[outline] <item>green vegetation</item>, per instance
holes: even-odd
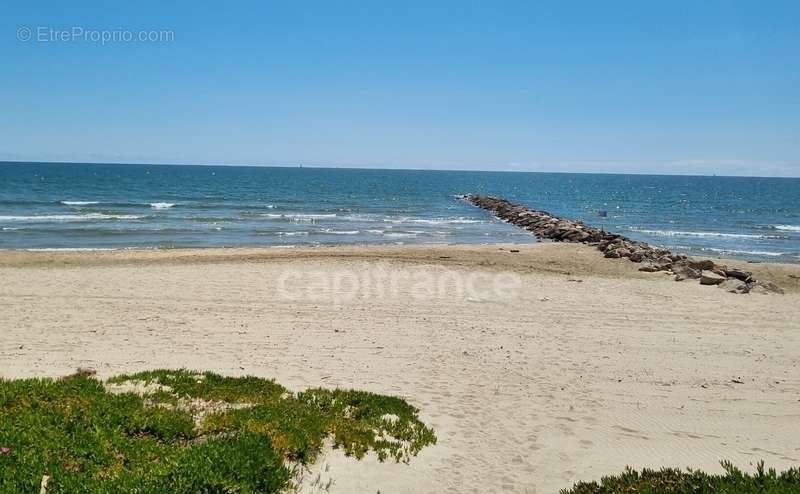
[[[602,478],[601,482],[580,482],[568,490],[561,490],[562,494],[609,494],[613,493],[670,494],[777,494],[800,493],[800,468],[793,468],[779,474],[773,469],[765,470],[763,461],[758,464],[756,473],[752,475],[743,472],[728,462],[721,463],[726,473],[722,475],[710,475],[700,471],[669,469],[653,470],[645,469],[640,472],[628,469],[621,475]]]
[[[296,466],[313,462],[327,437],[347,454],[360,458],[372,451],[381,461],[388,458],[405,462],[436,440],[432,431],[419,421],[416,409],[400,399],[360,391],[313,389],[293,394],[272,380],[249,377],[232,378],[206,372],[160,370],[116,377],[104,383],[83,372],[60,379],[0,380],[0,493],[38,493],[44,477],[48,477],[46,493],[200,493],[276,493],[292,487]]]

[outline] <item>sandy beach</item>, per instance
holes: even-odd
[[[520,246],[418,246],[171,250],[91,252],[0,252],[0,377],[62,376],[82,366],[96,369],[101,377],[153,368],[182,367],[273,378],[295,390],[318,386],[354,388],[401,396],[420,409],[421,418],[434,428],[439,440],[406,465],[352,460],[330,451],[314,468],[334,481],[330,492],[556,492],[578,480],[591,480],[630,467],[692,467],[718,472],[720,459],[748,468],[762,458],[771,467],[786,468],[800,463],[800,266],[735,263],[779,284],[787,293],[737,295],[690,281],[676,282],[662,273],[643,273],[625,259],[605,259],[599,251],[583,245],[541,244]]]

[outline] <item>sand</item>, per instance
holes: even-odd
[[[625,467],[691,467],[717,471],[723,458],[746,468],[761,459],[780,469],[800,462],[800,267],[756,264],[743,266],[768,275],[788,291],[785,295],[736,295],[692,282],[675,282],[662,273],[639,273],[627,260],[607,260],[592,248],[576,245],[542,244],[530,246],[347,247],[296,249],[237,249],[55,253],[0,252],[0,377],[61,376],[79,367],[94,367],[102,377],[157,367],[183,367],[271,377],[295,390],[316,386],[357,388],[403,396],[420,409],[421,417],[434,428],[439,440],[407,465],[350,460],[335,452],[326,454],[309,475],[303,489],[310,491],[317,473],[334,480],[330,492],[555,492],[576,482],[618,472]]]

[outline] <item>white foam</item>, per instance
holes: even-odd
[[[451,224],[471,224],[484,223],[484,220],[479,220],[461,217],[453,218],[433,218],[429,219],[419,218],[402,217],[400,218],[385,218],[384,221],[397,224],[400,223],[410,223],[434,225]]]
[[[333,218],[337,216],[335,213],[325,214],[311,214],[291,213],[283,214],[267,213],[260,215],[265,217],[274,218],[279,218],[300,222],[308,221],[308,222],[319,219]]]
[[[120,250],[113,248],[87,248],[77,247],[75,248],[35,248],[25,249],[26,251],[33,252],[75,252],[98,251],[109,251]]]
[[[95,213],[89,213],[80,215],[45,215],[23,216],[0,216],[0,221],[25,222],[69,222],[92,221],[100,220],[121,219],[127,220],[130,219],[138,219],[142,217],[135,215],[122,215]]]
[[[796,225],[774,225],[773,227],[778,230],[786,231],[799,232],[800,232],[800,226]]]
[[[415,233],[393,232],[384,233],[385,238],[386,237],[395,238],[410,238],[417,237],[417,233]]]
[[[174,203],[158,202],[156,203],[151,203],[149,204],[152,209],[168,209],[174,207],[175,205]]]
[[[724,249],[714,248],[708,247],[706,248],[702,248],[703,251],[709,251],[718,253],[723,254],[735,254],[754,255],[776,257],[783,255],[783,253],[779,253],[766,251],[748,251],[744,250]]]
[[[378,221],[385,217],[381,215],[373,214],[349,214],[341,216],[341,220],[350,221],[371,222]]]
[[[341,230],[325,229],[321,230],[325,233],[329,234],[342,235],[355,235],[361,232],[358,230]]]
[[[282,232],[277,232],[274,234],[281,236],[305,236],[310,235],[308,231],[285,232],[284,232],[280,231]]]
[[[61,204],[71,206],[77,206],[90,205],[99,204],[99,202],[97,201],[61,201]]]
[[[631,231],[647,234],[661,236],[677,236],[700,237],[712,237],[735,238],[758,238],[762,239],[769,238],[775,238],[770,236],[753,234],[739,234],[716,232],[704,232],[661,230],[655,230],[635,228],[631,228]]]

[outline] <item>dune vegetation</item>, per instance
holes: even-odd
[[[750,474],[742,471],[728,462],[722,462],[724,473],[720,475],[713,475],[698,471],[667,468],[656,470],[645,469],[640,472],[630,469],[619,475],[605,477],[599,482],[579,482],[571,489],[561,490],[562,494],[601,494],[624,493],[664,494],[800,494],[800,468],[792,468],[781,473],[773,469],[766,469],[762,460],[757,466],[756,473]]]
[[[356,458],[373,453],[380,459],[407,462],[425,446],[436,443],[433,431],[418,419],[418,410],[399,398],[352,390],[309,389],[295,394],[272,380],[254,377],[231,377],[182,369],[149,371],[102,381],[85,371],[60,379],[0,380],[0,493],[105,493],[112,492],[163,493],[266,493],[287,491],[295,485],[298,471],[313,462],[326,442]]]

